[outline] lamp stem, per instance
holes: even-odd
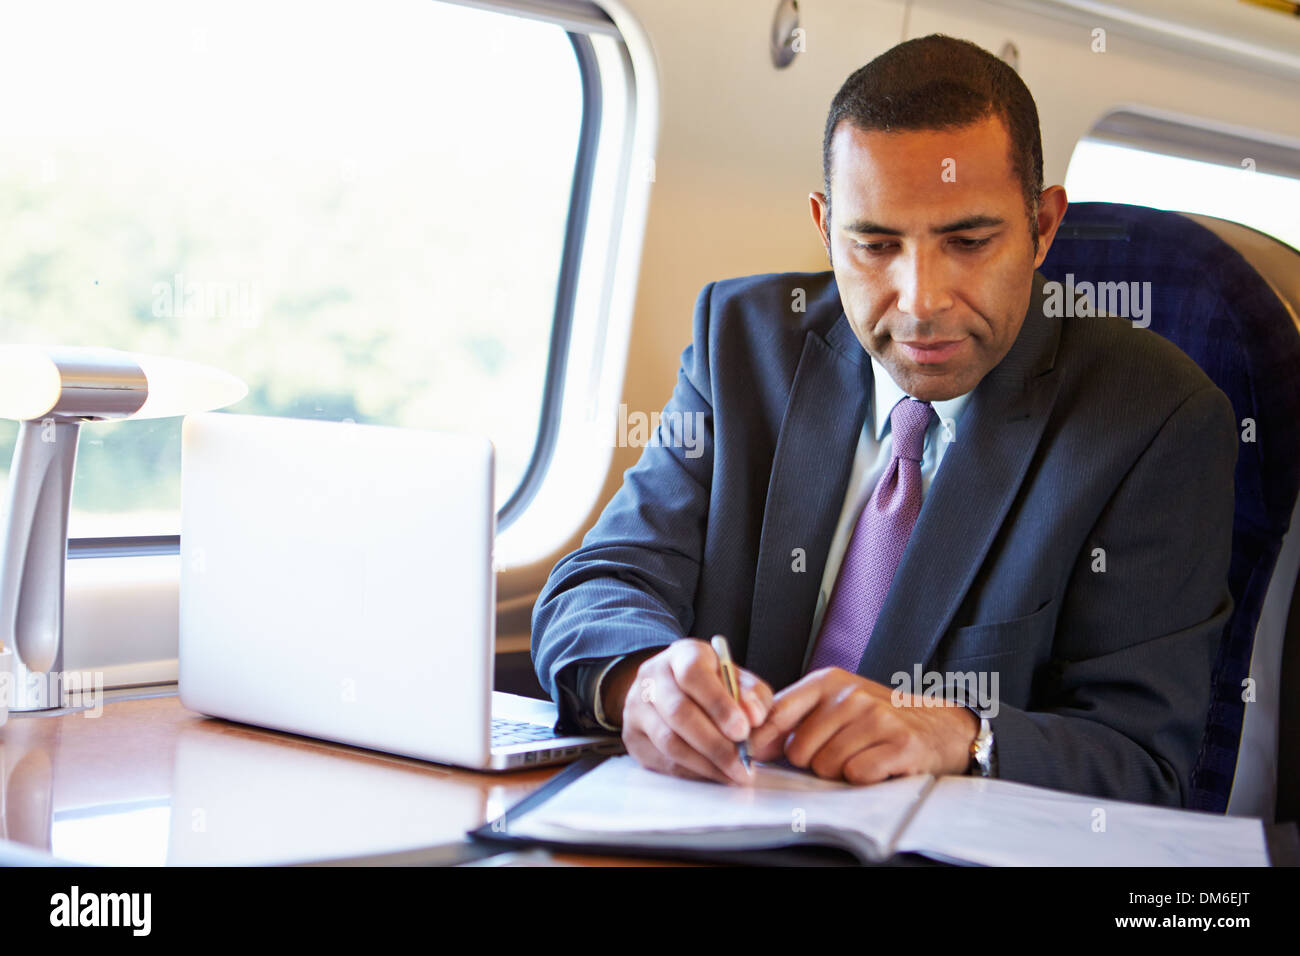
[[[74,419],[50,418],[21,422],[9,478],[9,493],[0,563],[0,638],[15,654],[10,710],[17,712],[56,708],[62,705],[64,587],[69,511],[80,422]]]

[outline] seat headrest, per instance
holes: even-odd
[[[1146,315],[1139,320],[1183,350],[1228,395],[1243,433],[1236,469],[1237,529],[1279,539],[1288,527],[1300,484],[1300,351],[1296,317],[1300,309],[1300,251],[1240,225],[1134,205],[1092,202],[1071,204],[1040,271],[1068,287],[1083,282],[1147,283]],[[1272,280],[1254,267],[1234,244],[1275,275]],[[1253,419],[1253,441],[1248,427],[1243,420]]]

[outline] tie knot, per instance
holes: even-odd
[[[891,413],[891,428],[893,436],[893,456],[920,462],[923,455],[925,433],[935,413],[930,403],[904,398],[895,405]]]

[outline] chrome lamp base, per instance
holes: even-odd
[[[80,421],[52,417],[21,422],[10,473],[8,500],[0,559],[0,641],[14,650],[14,669],[7,689],[10,712],[35,711],[63,707],[63,615],[69,512]]]

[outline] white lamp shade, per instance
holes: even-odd
[[[49,414],[110,419],[168,417],[213,410],[238,402],[249,392],[246,383],[225,371],[191,361],[112,350],[0,344],[0,417],[22,421],[40,419]],[[143,404],[135,405],[143,393]],[[97,377],[100,367],[107,371]]]
[[[189,361],[132,353],[148,381],[148,395],[142,407],[129,418],[158,418],[197,413],[222,408],[237,402],[247,395],[248,387],[242,380],[222,370]]]

